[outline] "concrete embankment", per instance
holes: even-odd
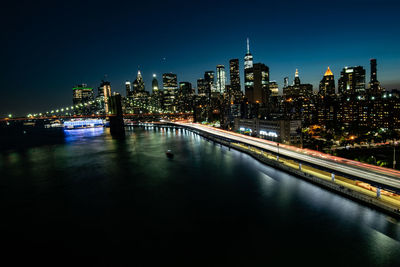
[[[245,144],[241,144],[235,141],[231,143],[231,140],[203,131],[180,125],[174,125],[175,127],[185,129],[194,132],[203,137],[220,144],[237,150],[245,153],[263,163],[291,174],[318,185],[331,191],[333,191],[364,204],[382,211],[393,216],[400,218],[400,206],[392,203],[388,201],[390,198],[385,196],[383,197],[376,197],[373,192],[367,192],[367,190],[361,188],[356,190],[354,186],[346,186],[346,183],[340,182],[339,180],[335,181],[319,177],[310,173],[310,171],[303,171],[302,168],[295,168],[289,164],[287,164],[288,159],[280,158],[277,160],[276,156],[263,152],[257,148]],[[304,165],[305,170],[306,165]]]

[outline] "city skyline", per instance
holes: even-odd
[[[194,81],[188,81],[180,79],[180,74],[171,72],[158,73],[154,72],[148,74],[142,75],[142,69],[138,66],[134,77],[125,80],[124,82],[116,84],[111,81],[114,79],[110,79],[106,73],[103,78],[98,80],[96,84],[89,84],[84,81],[80,81],[72,85],[68,89],[68,93],[70,93],[71,89],[82,84],[86,84],[97,92],[97,88],[102,86],[103,81],[107,81],[111,86],[111,92],[117,92],[126,97],[126,83],[133,83],[138,73],[143,76],[144,83],[146,92],[152,93],[152,84],[155,78],[162,85],[158,88],[164,91],[164,87],[162,81],[164,74],[173,74],[177,76],[177,83],[188,82],[195,88],[195,93],[198,94],[197,79]],[[318,94],[320,81],[324,76],[328,68],[333,74],[335,83],[338,83],[342,70],[349,67],[363,67],[366,72],[365,79],[367,82],[365,86],[366,90],[369,86],[368,82],[370,79],[370,62],[366,65],[358,65],[344,66],[340,68],[328,66],[323,70],[319,76],[321,78],[315,78],[315,81],[311,82],[305,80],[301,74],[301,68],[296,68],[291,75],[284,76],[282,81],[271,79],[270,82],[277,82],[279,90],[278,89],[279,95],[283,95],[284,83],[285,78],[288,78],[289,86],[295,83],[296,74],[301,78],[303,82],[313,85],[313,92]],[[244,60],[239,58],[239,72],[240,76],[241,92],[245,95],[244,76]],[[228,66],[226,73],[225,72],[226,85],[231,85],[229,67],[229,60],[227,64],[218,64],[215,68],[216,70],[218,66]],[[400,86],[398,87],[389,88],[385,87],[385,80],[379,79],[382,87],[387,90],[400,89]],[[24,113],[19,111],[12,113],[5,111],[3,113],[4,117],[9,114],[18,115],[27,115]],[[67,96],[66,101],[61,99],[65,106],[70,106],[69,102],[72,96]],[[377,69],[378,77],[381,77],[382,70],[379,68],[380,62],[378,62],[378,67]],[[52,106],[45,109],[48,110],[59,107],[57,106]],[[214,82],[217,83],[217,78],[214,76]],[[337,86],[336,88],[336,93],[339,93]],[[39,110],[35,112],[42,112],[45,110]],[[209,68],[208,71],[216,71]],[[200,74],[198,79],[202,79]],[[332,71],[333,68],[337,71]],[[100,94],[95,93],[96,96]]]
[[[250,38],[250,47],[255,63],[261,62],[270,68],[270,81],[277,81],[281,94],[284,76],[293,81],[295,69],[299,69],[301,80],[314,85],[315,91],[328,65],[337,79],[344,66],[363,66],[367,71],[369,80],[369,59],[376,58],[378,62],[379,82],[388,90],[400,88],[400,80],[397,76],[400,54],[396,46],[399,37],[394,13],[398,4],[394,1],[386,1],[376,7],[376,1],[357,1],[347,2],[348,10],[341,10],[339,6],[345,2],[340,0],[330,7],[331,13],[322,15],[323,8],[315,1],[300,4],[290,1],[290,10],[280,3],[256,3],[261,6],[269,4],[271,8],[267,18],[256,8],[233,2],[229,5],[225,2],[212,5],[217,10],[224,10],[221,16],[235,27],[222,33],[215,30],[216,14],[207,14],[208,19],[198,22],[199,14],[195,13],[190,19],[170,18],[167,31],[162,26],[164,12],[152,9],[151,4],[162,5],[167,13],[179,5],[177,11],[192,13],[199,7],[194,4],[180,6],[179,1],[168,4],[157,3],[141,4],[133,7],[126,4],[115,3],[109,10],[110,17],[115,19],[115,23],[104,25],[96,11],[105,11],[105,7],[88,5],[67,5],[53,9],[42,3],[32,8],[37,17],[20,11],[17,7],[11,8],[7,16],[9,28],[6,32],[7,41],[3,50],[7,51],[2,69],[4,76],[5,94],[1,101],[1,114],[14,113],[25,114],[34,110],[49,109],[49,100],[54,107],[70,104],[71,87],[86,82],[89,86],[97,88],[106,74],[113,90],[125,94],[125,80],[133,81],[140,65],[147,91],[151,91],[152,74],[156,73],[159,79],[163,73],[176,73],[179,82],[188,81],[196,88],[196,81],[207,70],[215,70],[218,63],[226,67],[226,77],[229,85],[229,59],[239,58],[240,76],[243,92],[243,58],[246,52],[246,37]],[[139,9],[138,18],[127,20],[123,18],[123,8]],[[65,15],[58,19],[56,10],[81,19],[81,24],[71,20],[69,25],[65,23]],[[349,20],[337,20],[334,15],[340,11],[349,16]],[[87,12],[87,16],[73,12],[78,6]],[[370,20],[366,15],[370,12],[375,12],[376,20]],[[170,29],[175,30],[172,37],[166,36]],[[352,25],[357,31],[348,28],[350,20]],[[46,25],[52,18],[55,25]],[[37,28],[45,29],[38,34]],[[238,16],[229,16],[229,11]],[[357,12],[351,12],[357,6]],[[21,100],[21,94],[27,97]],[[268,32],[263,28],[268,25]],[[250,16],[248,9],[253,11]]]
[[[24,1],[10,1],[3,6],[1,19],[2,30],[0,76],[2,87],[0,101],[0,187],[3,233],[1,242],[6,262],[23,265],[168,266],[261,266],[267,265],[400,266],[400,49],[399,0],[248,0],[88,1]]]

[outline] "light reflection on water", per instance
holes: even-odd
[[[68,143],[80,140],[82,140],[82,138],[88,138],[102,135],[104,132],[105,131],[103,127],[95,127],[91,128],[73,129],[70,130],[66,129],[64,130],[65,136],[65,141]]]
[[[127,128],[125,140],[112,139],[108,129],[102,128],[66,130],[66,144],[33,148],[23,152],[11,152],[0,157],[0,191],[2,216],[0,226],[9,230],[3,241],[22,240],[34,248],[38,239],[48,242],[51,250],[54,233],[77,250],[85,251],[89,247],[104,247],[110,250],[127,248],[143,253],[149,248],[155,253],[173,255],[178,250],[191,259],[200,259],[213,251],[228,249],[223,255],[231,255],[227,261],[232,264],[236,263],[236,255],[241,255],[244,266],[265,264],[276,259],[285,260],[285,256],[307,249],[326,257],[335,254],[334,263],[351,265],[383,265],[400,262],[400,226],[398,220],[302,180],[260,163],[249,156],[233,149],[217,145],[189,131],[153,127],[148,129],[136,128]],[[19,222],[34,220],[34,226],[41,229],[39,238],[30,227],[19,227]],[[171,149],[175,155],[172,161],[165,156],[166,149]],[[89,238],[91,232],[104,238],[95,242]],[[48,225],[54,225],[66,231],[65,235]],[[272,242],[276,248],[265,257]],[[133,244],[148,244],[133,249]],[[182,246],[175,244],[176,239],[182,242]],[[76,244],[76,240],[82,241],[82,245]]]

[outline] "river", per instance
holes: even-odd
[[[102,128],[66,131],[65,143],[40,145],[24,149],[4,151],[0,154],[0,215],[2,261],[8,260],[14,266],[24,263],[58,266],[147,266],[151,265],[166,266],[272,266],[292,264],[310,266],[400,266],[400,221],[387,215],[295,177],[262,164],[247,155],[212,142],[185,130],[135,127],[126,129],[126,139],[113,139],[108,130]],[[170,148],[175,156],[171,160],[164,154]]]

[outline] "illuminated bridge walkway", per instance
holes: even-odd
[[[299,148],[262,139],[248,136],[204,125],[192,123],[174,123],[174,125],[181,127],[200,134],[207,137],[213,137],[232,147],[250,154],[259,159],[270,164],[292,172],[297,175],[305,177],[315,182],[360,199],[364,202],[369,202],[374,206],[384,205],[390,211],[395,213],[400,216],[400,171],[362,163],[338,157],[312,150]]]
[[[40,115],[28,117],[4,118],[0,118],[0,121],[15,121],[38,120],[56,120],[54,119],[62,120],[79,119],[102,118],[107,119],[105,118],[116,116],[112,114],[104,115],[106,114],[89,114],[87,115],[54,115],[50,116]],[[190,112],[166,112],[164,113],[133,113],[123,114],[124,119],[129,120],[146,120],[148,121],[165,118],[166,119],[179,118],[183,118],[181,117],[188,118],[194,114]]]
[[[104,101],[100,100],[96,100],[75,105],[67,106],[51,109],[47,111],[36,113],[31,113],[21,117],[14,117],[0,118],[0,121],[13,121],[36,120],[44,120],[61,119],[63,120],[93,118],[108,118],[116,115],[110,112],[107,114],[103,114],[98,112],[94,112],[91,114],[80,115],[79,110],[86,109],[97,108],[98,110],[99,105],[104,105]],[[182,117],[187,118],[193,115],[193,111],[181,112],[174,112],[160,108],[139,100],[131,100],[129,103],[133,109],[141,112],[134,113],[133,111],[127,112],[123,114],[124,119],[140,120],[141,119],[147,120],[165,118],[173,118]]]

